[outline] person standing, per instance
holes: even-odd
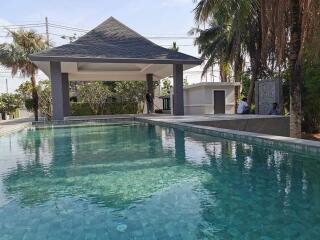
[[[149,92],[148,91],[146,95],[147,109],[147,113],[149,114],[153,112],[153,97],[151,93]]]

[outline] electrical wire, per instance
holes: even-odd
[[[151,34],[153,35],[146,34],[147,39],[162,40],[182,39],[189,40],[189,39],[193,41],[194,37],[190,36],[174,34]],[[32,24],[22,24],[8,25],[4,25],[0,26],[0,29],[12,29],[37,28],[44,27],[47,25],[44,23],[34,23]],[[89,30],[80,28],[63,25],[51,23],[48,23],[48,27],[50,27],[63,30],[70,31],[85,33],[89,32]],[[50,34],[55,35],[55,32]],[[0,36],[1,37],[7,37],[5,36]]]

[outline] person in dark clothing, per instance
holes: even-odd
[[[269,115],[279,115],[278,104],[275,102],[274,102],[271,109],[269,111]]]
[[[153,97],[151,93],[149,92],[148,91],[146,95],[147,109],[147,113],[149,114],[153,112]]]

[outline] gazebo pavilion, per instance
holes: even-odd
[[[193,67],[202,63],[200,59],[159,46],[137,33],[111,16],[110,18],[74,42],[47,50],[38,54],[30,55],[30,59],[46,74],[50,77],[52,89],[53,109],[53,120],[62,120],[69,115],[69,81],[138,81],[142,80],[146,81],[148,91],[153,92],[153,81],[159,80],[172,75],[173,75],[174,83],[173,115],[184,115],[183,86],[183,71]]]

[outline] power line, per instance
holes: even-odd
[[[195,38],[191,36],[179,35],[174,35],[168,36],[171,34],[159,34],[159,36],[152,35],[146,36],[147,38],[152,39],[193,39]],[[88,30],[76,28],[64,26],[62,25],[58,25],[49,23],[49,26],[59,29],[74,31],[78,32],[82,32],[86,33],[89,32]]]
[[[90,31],[86,29],[84,29],[74,27],[72,27],[61,25],[49,23],[50,26],[56,28],[60,29],[69,30],[81,32],[85,32],[86,33]]]
[[[28,25],[14,26],[10,27],[12,26],[0,26],[0,29],[7,30],[5,29],[11,30],[22,29],[26,29],[26,28],[30,29],[31,28],[36,28],[43,27],[45,26],[44,22],[43,24],[32,25]]]
[[[0,28],[9,28],[14,27],[12,28],[20,27],[24,27],[35,26],[44,25],[43,21],[42,23],[25,24],[21,24],[9,25],[0,25]]]
[[[14,28],[19,27],[26,28],[32,26],[45,26],[46,24],[46,22],[36,22],[38,23],[33,23],[19,24],[1,25],[0,24],[0,28]],[[82,28],[75,27],[64,25],[59,24],[51,23],[48,22],[49,25],[52,26],[59,28],[69,29],[72,30],[84,32],[89,32],[90,30]],[[166,33],[164,34],[159,34],[159,36],[166,35],[177,36],[175,35],[180,35],[182,34],[170,33]],[[146,34],[146,35],[150,35],[149,34]],[[153,35],[154,34],[150,34],[151,35]],[[157,33],[156,35],[158,35]]]
[[[170,34],[167,33],[167,34],[144,34],[150,37],[147,38],[193,38],[192,36],[186,36],[182,34]],[[80,32],[84,32],[86,33],[90,31],[87,29],[80,28],[67,26],[63,25],[49,23],[49,25],[55,28],[67,30],[71,30]],[[163,36],[165,35],[165,37]]]
[[[0,26],[0,28],[12,29],[23,28],[30,28],[35,27],[37,28],[42,27],[46,27],[46,33],[49,27],[70,31],[85,33],[89,32],[89,30],[80,28],[63,25],[51,23],[49,23],[47,18],[46,18],[44,23],[24,24],[8,25],[4,25]],[[164,40],[179,39],[194,39],[194,37],[190,36],[174,34],[149,34],[145,34],[148,39]],[[5,36],[0,36],[3,37]]]
[[[73,33],[73,35],[65,34],[54,33],[49,31],[49,27],[51,28],[58,29],[66,31],[70,31],[80,33],[85,33],[89,32],[89,30],[80,28],[63,25],[51,23],[49,23],[48,19],[46,16],[44,23],[17,24],[12,25],[0,26],[0,31],[2,27],[3,28],[11,30],[19,28],[22,29],[27,29],[37,27],[35,28],[44,27],[45,29],[45,33],[38,33],[45,36],[48,43],[50,39],[50,35],[59,37],[62,39],[66,40],[75,39],[76,37],[76,33]],[[145,37],[151,40],[175,41],[182,40],[194,40],[194,38],[195,37],[178,34],[152,34],[145,36]],[[181,47],[194,47],[194,44],[177,44]],[[159,44],[160,46],[165,47],[170,47],[173,45],[169,44]],[[8,35],[0,35],[0,38],[9,38],[12,36]]]

